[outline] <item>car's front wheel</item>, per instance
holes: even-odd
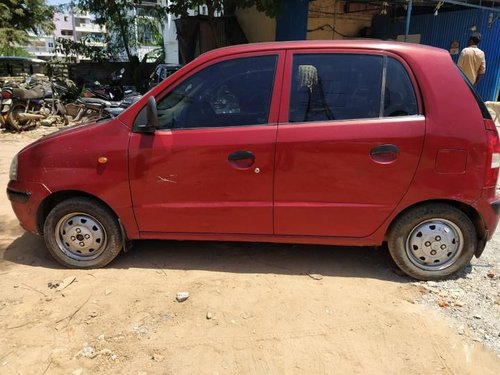
[[[74,268],[98,268],[107,265],[118,255],[122,248],[122,235],[117,219],[109,209],[97,201],[92,199],[79,197],[65,200],[54,207],[47,216],[44,225],[44,236],[46,245],[49,251],[58,262],[67,267]]]
[[[411,209],[396,220],[389,232],[388,245],[390,253],[395,262],[403,272],[412,277],[423,280],[435,280],[444,278],[451,275],[465,267],[470,261],[477,247],[477,236],[475,228],[469,217],[457,208],[444,204],[433,204],[424,205]]]

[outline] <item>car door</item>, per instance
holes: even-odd
[[[325,50],[312,52],[296,50],[287,52],[281,117],[278,129],[275,171],[275,233],[279,235],[305,235],[351,237],[365,237],[374,232],[392,212],[407,190],[417,167],[422,149],[425,131],[425,118],[421,115],[416,86],[407,65],[396,56],[367,51]]]
[[[134,211],[140,232],[146,238],[148,233],[188,233],[271,234],[273,230],[272,205],[274,162],[280,84],[284,61],[284,52],[267,52],[262,54],[245,54],[220,59],[197,68],[179,81],[174,83],[156,98],[160,129],[153,134],[132,133],[129,146],[130,172],[130,185]]]

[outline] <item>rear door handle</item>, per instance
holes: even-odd
[[[251,152],[249,151],[239,150],[228,155],[228,160],[231,166],[237,169],[247,169],[251,167],[254,163],[255,161],[255,155]]]
[[[399,156],[400,150],[396,145],[390,144],[384,144],[375,147],[371,149],[370,154],[371,159],[376,162],[382,164],[391,163],[395,161]]]

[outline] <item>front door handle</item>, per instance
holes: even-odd
[[[255,162],[255,156],[252,152],[248,151],[240,150],[229,154],[228,158],[229,164],[233,167],[237,169],[247,169],[251,167]]]
[[[394,162],[398,157],[400,152],[399,148],[395,145],[391,144],[383,144],[372,148],[370,152],[370,156],[372,160],[378,163],[385,164]]]

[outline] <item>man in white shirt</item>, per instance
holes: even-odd
[[[468,42],[468,47],[464,48],[461,53],[457,65],[462,71],[473,85],[477,85],[480,80],[485,73],[486,69],[485,56],[484,52],[478,48],[478,46],[481,36],[479,33],[473,33],[470,38]]]

